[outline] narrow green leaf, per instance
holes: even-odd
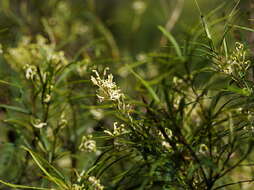
[[[30,129],[31,126],[30,125],[26,123],[21,121],[22,120],[16,119],[6,119],[4,120],[3,121],[3,122],[11,124],[14,124],[19,126],[24,127],[27,129]]]
[[[226,58],[227,60],[228,56],[228,48],[227,43],[224,37],[223,42],[223,46]]]
[[[0,83],[4,84],[15,87],[20,89],[21,87],[16,84],[11,83],[3,80],[0,80]]]
[[[151,95],[153,99],[154,99],[156,103],[159,103],[160,101],[159,97],[157,95],[153,89],[149,84],[150,83],[146,82],[143,78],[142,80],[142,77],[138,75],[138,74],[134,72],[134,70],[127,65],[128,68],[133,75],[146,87],[148,91]]]
[[[49,180],[53,182],[60,187],[64,189],[68,189],[68,185],[65,183],[64,178],[58,170],[50,164],[44,159],[37,154],[31,150],[25,147],[21,147],[25,150],[29,152],[29,153],[32,157],[35,162],[38,166],[49,179]],[[47,165],[48,170],[49,169],[51,169],[55,176],[48,171],[47,170],[44,165],[42,164]]]
[[[229,25],[229,26],[240,29],[252,32],[254,32],[254,29],[248,27],[236,25]]]
[[[175,39],[171,34],[170,32],[166,31],[166,29],[161,26],[158,26],[158,29],[167,37],[174,47],[177,54],[179,58],[183,60],[185,58],[183,58],[181,50],[179,45]]]
[[[25,113],[25,114],[29,114],[31,113],[27,110],[26,109],[14,106],[6,105],[4,104],[0,104],[0,107],[4,108],[18,112]]]
[[[35,187],[22,185],[18,185],[9,183],[2,180],[0,180],[0,184],[1,183],[7,186],[14,188],[26,189],[41,190],[51,190],[49,188]]]
[[[238,0],[238,1],[235,5],[227,18],[223,35],[222,34],[222,39],[220,43],[220,44],[224,42],[226,36],[230,30],[232,26],[230,26],[230,23],[235,15],[236,15],[237,11],[238,10],[236,10],[241,0]]]
[[[228,89],[231,93],[232,92],[243,95],[244,96],[250,96],[251,92],[246,88],[243,88],[243,89],[231,86],[227,87],[227,91]]]
[[[198,0],[195,0],[195,3],[199,11],[202,24],[204,28],[205,32],[206,35],[209,40],[209,44],[212,50],[213,48],[214,50],[214,45],[212,39],[211,33],[209,29],[208,24],[201,10],[197,1]]]

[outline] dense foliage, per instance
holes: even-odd
[[[0,76],[0,117],[1,121],[0,134],[0,189],[77,190],[147,190],[189,190],[250,189],[254,186],[252,158],[254,141],[254,91],[253,58],[254,52],[252,46],[254,30],[249,25],[254,21],[251,9],[254,5],[252,1],[205,2],[177,0],[175,4],[162,0],[155,2],[150,0],[121,1],[107,0],[107,3],[93,0],[69,0],[19,1],[1,0],[0,5]],[[188,13],[191,9],[193,18],[189,18]],[[243,14],[249,9],[249,14]]]

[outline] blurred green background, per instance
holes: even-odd
[[[194,0],[102,0],[7,0],[1,0],[0,5],[0,42],[5,45],[16,44],[22,35],[31,35],[42,34],[50,37],[54,36],[56,42],[60,48],[66,48],[70,46],[70,41],[74,52],[79,46],[83,46],[92,42],[87,39],[97,39],[94,45],[98,44],[103,36],[108,35],[106,39],[111,46],[115,46],[121,50],[121,54],[133,55],[137,53],[150,51],[159,45],[161,34],[156,27],[159,25],[165,26],[172,16],[177,18],[173,22],[172,30],[175,35],[181,37],[182,32],[188,32],[193,26],[199,22],[199,13]],[[236,1],[232,0],[203,0],[198,2],[203,13],[207,14],[223,4],[225,5],[221,10],[214,15],[218,18],[225,16],[232,8]],[[241,2],[242,10],[241,15],[248,14],[248,0]]]
[[[168,45],[163,38],[162,32],[158,30],[159,24],[169,30],[181,45],[193,41],[192,36],[199,32],[203,33],[203,29],[200,19],[200,14],[194,0],[0,0],[0,40],[3,50],[8,48],[17,46],[20,41],[36,41],[36,36],[41,35],[48,39],[51,43],[55,45],[57,51],[63,50],[68,59],[72,61],[76,61],[85,60],[89,63],[93,59],[93,64],[97,65],[108,66],[115,70],[119,69],[123,64],[129,61],[143,60],[146,53],[155,52]],[[214,43],[222,37],[226,19],[238,1],[234,0],[197,0],[200,8],[209,23]],[[232,23],[244,26],[251,26],[254,16],[251,7],[251,0],[240,1],[237,11],[233,18]],[[232,44],[237,40],[249,42],[248,45],[252,49],[254,38],[252,34],[238,30],[232,30],[232,34],[229,38],[234,39],[228,42]],[[7,79],[14,74],[2,57],[0,57],[0,77]],[[9,93],[3,90],[0,93],[0,102],[4,103],[8,102]],[[153,71],[156,71],[153,66],[147,70],[154,76]],[[127,76],[124,70],[119,70],[121,77]],[[204,42],[204,36],[200,35],[200,43]]]

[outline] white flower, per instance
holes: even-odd
[[[84,146],[87,151],[90,152],[94,152],[96,148],[96,142],[93,140],[88,140],[84,142]]]
[[[26,67],[26,71],[25,75],[26,79],[31,80],[29,79],[33,80],[35,78],[36,74],[36,68],[33,66],[26,66],[27,68]]]
[[[90,176],[88,179],[89,182],[92,187],[94,187],[95,190],[103,190],[104,188],[104,186],[100,184],[100,180],[93,176]]]
[[[61,127],[62,128],[66,127],[67,123],[68,124],[67,120],[65,116],[65,113],[62,113],[61,115],[61,119],[59,123],[59,124]]]
[[[99,120],[103,118],[104,117],[103,110],[101,109],[91,109],[90,112],[94,117],[96,120]]]
[[[170,149],[171,147],[171,146],[168,142],[164,141],[162,141],[162,146],[166,148],[166,149]]]
[[[48,94],[47,93],[44,99],[44,103],[49,103],[51,99],[51,96]]]
[[[130,118],[131,120],[130,114],[132,110],[130,105],[128,103],[126,106],[125,101],[125,97],[124,95],[115,83],[114,81],[113,83],[113,75],[111,74],[107,75],[107,70],[109,70],[109,68],[105,68],[104,71],[102,79],[96,70],[93,70],[96,76],[91,76],[91,80],[94,85],[98,86],[97,94],[96,95],[100,102],[107,101],[107,100],[110,101],[116,102],[117,108],[119,110],[127,114]]]
[[[121,91],[113,81],[113,76],[114,75],[110,74],[105,78],[108,68],[107,67],[104,71],[104,73],[103,78],[101,78],[96,70],[93,70],[93,71],[96,75],[96,77],[92,76],[91,75],[91,80],[93,84],[99,87],[99,88],[97,91],[97,96],[100,102],[102,102],[106,100],[116,101],[121,102],[121,99],[124,98],[124,95]]]
[[[124,124],[122,124],[119,126],[118,127],[118,122],[114,122],[113,127],[114,125],[114,128],[113,133],[107,130],[104,130],[104,133],[109,134],[111,136],[118,136],[126,133],[127,131],[125,128]]]
[[[42,120],[37,119],[37,121],[36,119],[34,123],[32,123],[35,128],[44,128],[42,127],[47,126],[47,123],[43,122],[40,121]]]
[[[90,152],[96,152],[96,141],[95,141],[91,139],[92,137],[92,135],[88,135],[90,136],[83,136],[82,139],[81,143],[79,147],[79,148],[81,151]]]
[[[199,152],[203,154],[207,153],[208,149],[208,148],[205,144],[201,144],[199,148]]]
[[[171,130],[167,128],[165,128],[165,131],[169,139],[171,139],[173,136],[172,130]],[[158,133],[160,137],[164,140],[165,140],[165,138],[161,131],[158,132]]]
[[[146,54],[141,53],[137,55],[136,58],[137,60],[141,62],[145,62],[147,59],[147,58]]]
[[[85,185],[73,184],[71,188],[71,190],[83,190],[84,186]]]
[[[229,57],[218,57],[217,66],[219,71],[224,73],[227,75],[232,75],[238,77],[243,75],[238,73],[244,73],[249,69],[250,65],[250,61],[248,60],[246,60],[246,52],[244,49],[244,45],[238,42],[236,42],[235,46],[235,50],[233,51]]]
[[[146,11],[146,3],[144,1],[138,0],[139,1],[135,1],[132,5],[133,9],[135,10],[137,14],[141,14],[144,13],[145,9]]]

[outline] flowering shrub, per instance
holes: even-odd
[[[153,49],[149,54],[145,48],[139,52],[129,41],[127,47],[119,45],[122,39],[113,32],[118,30],[107,24],[112,22],[105,21],[107,14],[97,15],[102,8],[93,0],[85,1],[86,8],[80,1],[63,1],[56,0],[41,2],[40,8],[32,2],[22,1],[12,5],[9,1],[0,2],[0,13],[11,19],[17,14],[22,14],[14,20],[20,24],[20,36],[15,43],[3,42],[0,46],[0,67],[7,71],[0,79],[0,102],[1,131],[0,136],[0,189],[77,190],[158,190],[189,190],[249,189],[253,188],[252,166],[254,121],[253,96],[253,70],[251,44],[244,38],[239,38],[233,30],[253,32],[253,29],[232,22],[237,9],[244,5],[239,2],[221,6],[204,16],[197,1],[195,1],[200,14],[201,22],[189,30],[182,29],[172,35],[171,32],[182,11],[184,1],[178,0],[175,9],[167,9],[164,1],[149,2],[142,0],[136,0],[127,5],[133,14],[121,15],[125,18],[133,16],[133,24],[127,28],[131,39],[138,34],[144,18],[154,18],[146,16],[150,10],[157,10],[158,2],[165,12],[172,12],[164,27],[160,26],[156,31],[161,39],[156,38],[156,47],[150,46],[152,39],[144,44]],[[213,21],[222,7],[232,6],[228,17]],[[0,39],[5,31],[0,28]],[[18,9],[12,15],[12,8]],[[124,32],[122,27],[118,32]]]

